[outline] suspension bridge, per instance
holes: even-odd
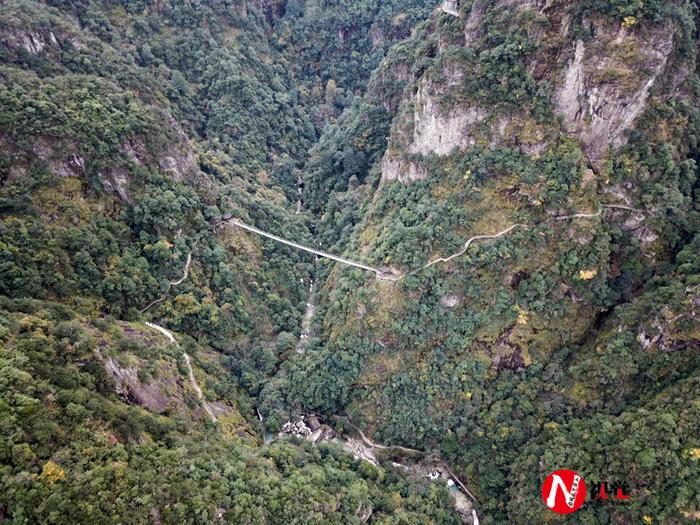
[[[247,224],[234,218],[224,221],[261,236],[309,253],[347,265],[375,273],[378,279],[389,281],[396,281],[402,278],[404,274],[395,273],[391,270],[386,268],[376,268],[363,263],[335,255],[285,239]]]

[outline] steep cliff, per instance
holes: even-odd
[[[588,164],[600,172],[609,153],[626,144],[633,124],[646,108],[674,96],[688,100],[689,87],[681,87],[695,66],[690,29],[670,16],[655,22],[628,17],[620,19],[563,2],[486,2],[477,0],[463,10],[463,18],[453,19],[441,15],[432,21],[435,31],[432,35],[437,52],[424,66],[426,70],[417,76],[400,109],[407,117],[396,122],[384,164],[391,167],[393,157],[402,154],[445,156],[456,149],[462,151],[478,143],[494,147],[515,145],[528,156],[542,152],[564,132],[578,141]],[[508,35],[494,35],[491,27],[506,28]],[[384,173],[385,178],[396,178],[392,167]],[[561,121],[539,112],[552,111]],[[495,62],[499,58],[505,58],[506,67]],[[546,108],[533,107],[535,102],[541,102]]]

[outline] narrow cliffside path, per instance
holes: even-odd
[[[509,233],[516,228],[521,227],[527,227],[523,224],[517,223],[496,234],[490,235],[480,235],[474,236],[468,239],[461,250],[445,258],[440,257],[429,262],[425,265],[411,272],[406,275],[412,275],[417,273],[422,270],[441,262],[448,262],[453,259],[462,255],[466,252],[472,243],[478,240],[495,239],[503,236]]]
[[[170,285],[173,286],[179,285],[187,279],[189,274],[189,270],[192,260],[192,252],[191,250],[188,254],[186,262],[184,269],[183,276],[179,279],[175,281],[170,281]]]
[[[472,243],[481,240],[487,240],[499,238],[518,228],[525,228],[530,229],[549,221],[561,221],[579,219],[589,219],[600,217],[606,209],[618,209],[643,214],[643,211],[628,206],[612,204],[602,205],[598,212],[586,213],[578,213],[570,215],[555,216],[538,224],[529,225],[521,223],[515,223],[502,231],[495,234],[486,234],[476,235],[468,239],[459,251],[449,256],[437,258],[414,270],[406,273],[394,274],[386,269],[376,268],[363,263],[318,250],[278,236],[247,224],[236,218],[226,219],[218,224],[229,223],[258,235],[309,253],[347,265],[375,273],[379,279],[388,281],[397,282],[409,275],[413,275],[438,263],[447,262],[466,253]],[[183,278],[173,285],[183,281],[187,274],[187,266]],[[188,266],[190,259],[188,256]]]
[[[616,209],[635,212],[643,215],[643,211],[628,206],[620,205],[611,204],[603,205],[597,212],[589,213],[579,213],[568,215],[555,216],[538,224],[528,225],[520,223],[515,223],[504,230],[498,233],[491,235],[477,235],[470,238],[466,241],[462,249],[452,255],[445,257],[440,257],[432,260],[423,266],[406,274],[400,276],[397,280],[400,280],[409,275],[413,275],[438,263],[447,262],[466,253],[472,243],[476,241],[494,239],[502,237],[517,228],[522,228],[531,229],[541,224],[551,221],[562,221],[580,219],[591,219],[599,217],[604,213],[605,209]]]
[[[228,218],[212,226],[215,228],[226,223],[242,228],[255,234],[315,255],[319,257],[326,258],[340,263],[375,273],[379,280],[397,282],[410,275],[414,275],[436,264],[449,261],[466,253],[471,245],[476,241],[500,238],[517,228],[535,228],[538,224],[528,225],[521,223],[515,223],[502,231],[495,234],[484,234],[476,235],[468,239],[460,251],[445,257],[439,257],[416,269],[405,273],[393,273],[390,269],[373,267],[367,264],[319,250],[276,235],[247,224],[236,218]],[[629,206],[613,204],[605,204],[597,212],[589,213],[580,213],[552,217],[543,222],[554,221],[561,221],[577,219],[591,219],[601,216],[606,209],[616,209],[638,213],[644,215],[644,211]],[[174,281],[169,281],[168,288],[164,294],[147,305],[139,312],[144,313],[152,307],[166,299],[171,288],[182,283],[188,278],[195,246],[188,254],[182,277]]]
[[[203,393],[195,378],[193,368],[191,364],[190,356],[186,353],[183,353],[188,368],[188,372],[191,383],[197,394],[199,400],[205,410],[209,416],[212,422],[216,423],[217,419],[213,412],[208,403],[204,398]]]
[[[187,365],[189,378],[192,385],[203,408],[213,423],[217,423],[217,419],[213,411],[205,399],[202,391],[195,378],[190,356],[185,352],[183,352],[183,356]],[[178,345],[173,333],[163,327],[151,322],[145,322],[146,325],[158,331],[168,339],[170,343]]]

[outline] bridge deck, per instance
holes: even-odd
[[[379,276],[383,274],[381,270],[356,261],[354,261],[341,257],[319,250],[299,244],[263,231],[255,227],[246,224],[236,219],[230,219],[227,221],[237,226],[262,236],[301,250],[348,265],[373,272]]]

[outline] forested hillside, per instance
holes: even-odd
[[[538,496],[543,477],[561,466],[577,470],[587,479],[625,481],[634,495],[626,506],[585,505],[576,515],[580,523],[686,523],[700,517],[700,375],[698,162],[700,130],[697,5],[690,1],[462,0],[457,16],[442,11],[435,0],[164,0],[7,0],[0,13],[0,520],[10,523],[555,523]],[[330,262],[236,227],[231,219],[392,272],[399,280],[377,280],[372,273]],[[276,433],[311,413],[331,438],[316,442]],[[425,476],[426,464],[466,483],[460,490]],[[369,462],[356,443],[383,455]]]

